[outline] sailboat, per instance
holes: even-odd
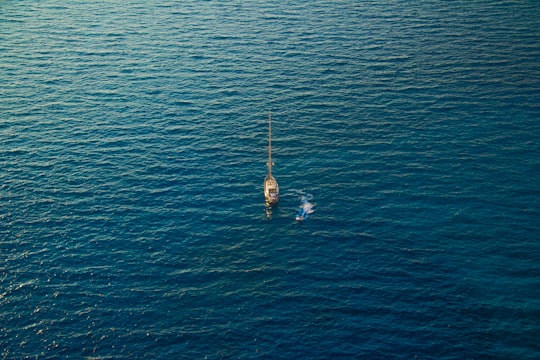
[[[272,158],[271,130],[271,113],[269,111],[268,115],[269,119],[268,150],[268,162],[267,164],[268,168],[268,172],[265,178],[264,183],[264,192],[266,203],[269,205],[276,205],[279,201],[279,187],[277,182],[272,175],[272,165],[273,167]]]

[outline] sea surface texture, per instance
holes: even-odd
[[[540,359],[540,1],[325,0],[297,1],[48,0],[28,1],[2,0],[0,8],[0,359]],[[279,206],[266,209],[262,184],[266,174],[268,110],[273,114],[273,173],[282,189]],[[304,222],[294,221],[302,196],[316,209]]]

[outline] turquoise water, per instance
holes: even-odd
[[[3,359],[263,358],[268,359],[536,359],[540,357],[540,61],[540,4],[533,1],[294,1],[63,1],[0,1],[0,347]],[[267,110],[273,113],[274,172],[281,189],[281,203],[270,211],[265,208],[262,183],[266,175]],[[299,224],[294,219],[302,196],[307,194],[317,210]]]

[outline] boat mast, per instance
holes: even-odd
[[[268,114],[269,118],[269,126],[268,145],[268,175],[271,176],[272,176],[272,167],[271,148],[271,113],[269,110]]]

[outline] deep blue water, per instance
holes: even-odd
[[[0,1],[0,347],[2,359],[124,359],[145,358],[174,359],[540,359],[540,2],[530,1],[260,1],[23,1]],[[282,190],[281,203],[267,215],[262,190],[266,162],[267,110],[273,110],[275,176]],[[301,195],[311,194],[317,210],[304,223],[294,221]]]

